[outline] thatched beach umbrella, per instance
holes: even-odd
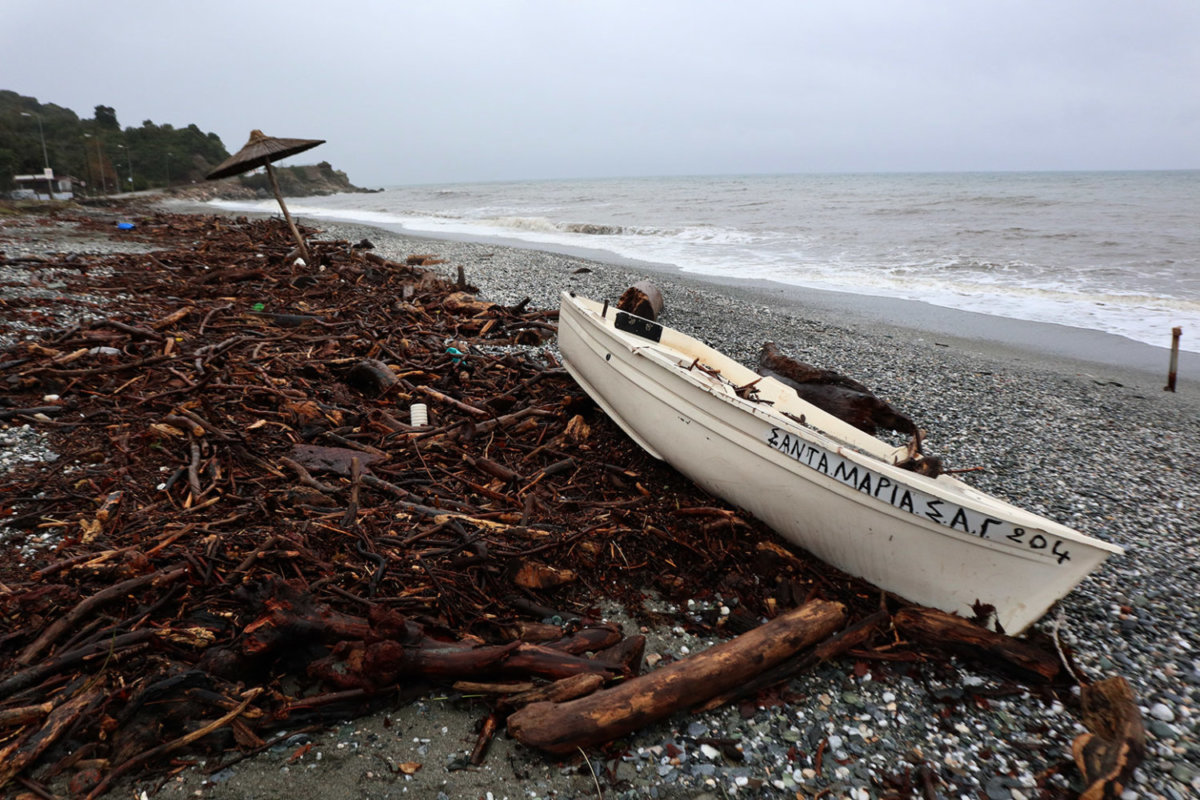
[[[215,180],[249,172],[259,167],[265,167],[272,188],[285,218],[298,244],[306,265],[313,265],[305,242],[289,214],[272,167],[271,163],[323,144],[326,140],[317,140],[271,137],[256,129],[251,131],[249,139],[242,149],[221,164],[206,176],[208,180]]]

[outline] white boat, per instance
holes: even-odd
[[[976,490],[947,473],[931,478],[896,465],[911,453],[863,432],[799,398],[793,389],[770,377],[764,377],[683,333],[564,291],[561,298],[558,339],[565,366],[578,383],[630,437],[654,457],[666,461],[705,490],[752,513],[778,533],[829,564],[912,602],[971,617],[976,600],[995,607],[998,622],[1012,635],[1021,632],[1120,548]]]

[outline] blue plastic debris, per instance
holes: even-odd
[[[135,224],[128,222],[121,222],[116,225],[119,230],[131,230],[135,228]]]

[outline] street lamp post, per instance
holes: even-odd
[[[101,189],[104,194],[108,194],[106,175],[99,137],[88,133],[84,134],[85,139],[94,139],[97,156],[97,166],[101,182]]]
[[[54,200],[53,189],[53,183],[52,172],[50,166],[47,147],[45,139],[41,116],[35,112],[21,112],[21,116],[36,118],[39,130],[39,135],[43,152],[45,170],[50,171],[48,178],[48,194],[50,199]]]
[[[124,144],[118,144],[117,146],[125,151],[127,158],[127,164],[129,173],[128,182],[128,191],[133,192],[133,175],[130,148]]]

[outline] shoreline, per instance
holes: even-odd
[[[673,264],[630,259],[599,249],[546,245],[499,237],[481,237],[428,234],[391,226],[365,224],[369,227],[418,240],[461,242],[549,253],[633,271],[649,272],[668,281],[699,285],[756,303],[774,305],[793,313],[831,315],[838,324],[856,323],[908,332],[913,336],[932,335],[980,353],[1030,361],[1046,366],[1065,361],[1079,363],[1081,371],[1092,369],[1124,378],[1123,383],[1166,381],[1170,350],[1107,332],[1061,324],[1023,320],[948,307],[917,300],[803,287],[762,278],[741,278],[688,272]],[[1193,391],[1200,389],[1200,352],[1179,351],[1179,384],[1190,383]]]
[[[917,300],[803,287],[762,278],[741,278],[688,272],[673,264],[627,258],[601,249],[529,242],[501,236],[460,235],[408,230],[402,226],[333,217],[305,217],[302,213],[296,218],[319,230],[332,227],[374,230],[417,241],[445,242],[541,253],[583,261],[631,272],[650,273],[646,277],[727,293],[752,303],[777,307],[782,312],[806,315],[846,327],[865,326],[890,332],[894,336],[913,338],[935,337],[939,343],[960,349],[1055,370],[1094,374],[1097,378],[1145,388],[1165,388],[1170,354],[1168,342],[1160,347],[1104,331],[1047,322],[1037,322],[948,307]],[[1200,352],[1180,350],[1176,392],[1200,393]],[[190,203],[190,210],[201,213],[242,214],[204,204]]]

